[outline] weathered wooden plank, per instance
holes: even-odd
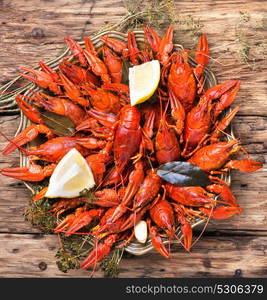
[[[267,277],[266,237],[205,237],[196,244],[192,251],[192,254],[187,253],[176,245],[172,250],[172,260],[165,259],[154,251],[144,256],[128,258],[123,257],[120,267],[120,272],[119,277],[127,278],[128,277],[193,277],[234,277],[237,269],[241,270],[241,276],[246,277]],[[0,277],[90,277],[90,271],[78,270],[72,270],[66,274],[59,271],[55,263],[55,255],[57,247],[57,240],[56,236],[23,235],[7,234],[0,234]],[[102,277],[103,274],[100,270],[95,272],[94,277]]]
[[[263,147],[261,151],[267,151],[266,145],[267,139],[267,116],[253,116],[239,115],[235,117],[233,124],[233,130],[236,137],[240,140],[242,145],[249,146],[248,150],[252,153],[257,153],[259,149],[253,148],[251,144],[262,144]],[[244,102],[242,106],[246,105]]]
[[[40,60],[47,60],[56,56],[66,46],[63,40],[63,36],[70,35],[79,40],[85,34],[91,34],[105,24],[107,20],[107,12],[109,15],[108,21],[113,22],[126,12],[120,1],[113,0],[105,1],[82,1],[84,0],[72,1],[61,0],[57,1],[39,1],[38,7],[34,1],[1,1],[1,44],[4,48],[0,55],[0,68],[2,72],[0,84],[16,76],[20,68],[26,65],[33,66]],[[8,51],[8,55],[3,53]]]

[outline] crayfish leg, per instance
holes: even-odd
[[[168,258],[170,258],[170,254],[166,247],[165,246],[161,238],[154,227],[151,224],[151,220],[149,219],[148,218],[147,222],[151,239],[153,245],[156,251],[157,250],[163,257]]]
[[[105,256],[107,256],[110,251],[111,248],[115,242],[117,238],[117,234],[113,234],[109,236],[101,243],[97,243],[97,244],[93,251],[92,250],[86,259],[85,259],[81,265],[81,268],[86,269],[94,265],[95,266],[97,262],[101,261]]]
[[[233,215],[241,213],[243,210],[243,208],[239,207],[221,206],[214,209],[212,208],[200,207],[199,210],[206,215],[209,216],[214,219],[219,220],[223,220],[232,217]]]

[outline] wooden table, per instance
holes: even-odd
[[[234,122],[235,133],[249,151],[252,158],[265,162],[267,155],[266,54],[267,44],[266,29],[267,31],[266,1],[254,0],[216,1],[177,1],[177,13],[180,17],[180,25],[177,31],[181,43],[187,48],[195,47],[196,40],[194,34],[200,31],[207,33],[213,59],[209,65],[218,77],[219,82],[231,79],[242,79],[242,86],[234,105],[240,105],[240,110]],[[232,188],[245,212],[226,221],[211,221],[202,239],[194,247],[191,254],[186,253],[180,248],[176,247],[173,252],[173,259],[168,261],[155,252],[139,257],[125,257],[121,264],[119,277],[231,277],[235,276],[252,277],[267,277],[267,260],[266,256],[267,234],[267,186],[266,163],[264,168],[252,174],[232,172]],[[0,84],[3,84],[17,75],[22,66],[35,66],[38,61],[53,58],[64,46],[63,37],[69,35],[78,40],[83,36],[93,32],[105,23],[118,21],[125,12],[122,1],[113,0],[93,1],[78,0],[74,1],[60,0],[54,1],[12,0],[0,1],[1,46],[0,59]],[[89,273],[82,270],[72,271],[66,274],[60,272],[55,264],[55,256],[57,244],[56,236],[41,234],[24,220],[24,210],[30,195],[22,182],[0,176],[0,277],[87,277]],[[11,138],[15,134],[19,121],[19,115],[9,115],[2,112],[0,122],[2,131]],[[18,153],[15,152],[7,157],[0,156],[0,168],[19,165]],[[94,276],[102,278],[103,272],[97,271]],[[1,138],[1,149],[7,143]],[[244,62],[249,51],[249,60]]]

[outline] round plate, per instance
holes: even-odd
[[[142,255],[149,252],[154,248],[150,239],[148,239],[146,243],[142,244],[136,241],[133,241],[126,246],[125,249],[128,252],[135,255]],[[102,46],[102,42],[100,39],[101,36],[106,35],[120,40],[127,43],[127,34],[115,31],[107,31],[90,37],[96,49]],[[205,90],[217,84],[216,76],[206,67],[204,72],[205,82]],[[68,60],[72,58],[70,50],[67,49],[51,64],[48,63],[51,68],[57,69],[59,64],[62,60],[62,58],[68,57]],[[24,129],[31,124],[31,123],[21,111],[21,117],[19,127],[16,134],[20,133]],[[144,35],[143,31],[134,31],[135,35],[137,41],[140,46],[144,43]],[[20,152],[20,166],[28,166],[28,159],[23,152]],[[191,224],[192,228],[197,226],[206,221],[202,218],[195,218],[191,220]],[[26,187],[34,194],[35,194],[34,184],[25,183]],[[228,174],[222,176],[221,178],[230,184],[231,177],[229,172]],[[196,66],[196,62],[189,56],[189,62],[191,66]],[[174,49],[183,49],[183,46],[178,44],[174,44]],[[177,231],[177,235],[180,237],[181,233],[178,226]],[[233,137],[232,127],[231,126],[229,134]],[[166,237],[163,241],[165,243],[169,243],[169,241]],[[26,90],[25,95],[29,95],[32,93]],[[39,87],[35,87],[35,91],[39,91]],[[83,42],[78,43],[82,46],[84,46]],[[29,146],[33,145],[32,142]]]

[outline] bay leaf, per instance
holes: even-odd
[[[188,162],[178,161],[173,161],[160,165],[157,170],[157,174],[166,181],[175,185],[184,186],[201,186],[203,187],[209,185],[211,183],[206,173],[197,166],[192,164]]]
[[[121,82],[125,84],[129,85],[129,69],[131,66],[129,62],[130,61],[128,61],[125,59],[123,59],[122,72],[122,80]]]
[[[42,113],[41,111],[42,121],[43,119],[45,125],[49,128],[58,136],[72,136],[75,131],[75,127],[72,121],[68,118],[64,116],[53,113],[54,112],[43,111]]]

